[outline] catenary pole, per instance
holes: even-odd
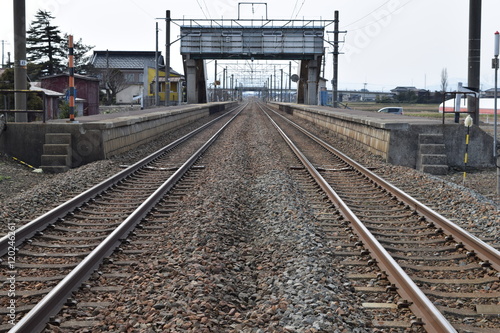
[[[14,28],[14,89],[19,90],[27,90],[27,71],[26,48],[26,11],[25,0],[13,0]],[[26,93],[15,93],[15,110],[26,110],[27,106]],[[15,122],[27,122],[28,118],[27,113],[15,113]]]
[[[498,93],[498,74],[499,64],[500,42],[500,32],[495,32],[494,55],[493,65],[495,72],[495,78],[494,101],[494,132],[493,155],[495,160],[496,166],[497,183],[496,190],[497,195],[500,195],[500,161],[498,145],[498,130],[497,132],[498,124],[498,109],[497,105]]]
[[[156,22],[156,41],[155,62],[155,106],[158,107],[160,103],[159,90],[159,38],[158,36],[159,32],[158,22]],[[149,91],[149,86],[148,89]]]
[[[335,108],[337,107],[338,95],[338,71],[339,39],[339,11],[334,11],[334,43],[333,48],[334,46],[333,55],[333,74],[332,87],[333,107]]]
[[[482,0],[470,0],[469,13],[469,40],[468,69],[468,89],[472,90],[478,93],[478,95],[474,97],[468,97],[468,112],[473,115],[473,120],[475,124],[479,124],[479,104],[480,76],[480,62],[481,40],[481,14]]]
[[[170,27],[171,21],[170,10],[166,10],[166,43],[165,66],[165,87],[166,85],[165,92],[165,105],[167,106],[169,105],[170,95],[170,40]]]

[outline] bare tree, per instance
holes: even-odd
[[[116,95],[127,87],[126,79],[123,73],[119,69],[111,68],[106,69],[103,74],[103,79],[104,87],[106,91],[107,104],[109,105],[116,102]]]
[[[447,90],[448,86],[448,77],[447,68],[443,68],[441,72],[441,90],[444,94]]]

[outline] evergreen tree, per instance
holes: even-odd
[[[63,66],[63,61],[65,54],[61,47],[62,39],[60,30],[57,26],[51,25],[51,20],[55,18],[47,11],[38,10],[37,14],[35,16],[36,19],[31,23],[27,38],[27,46],[28,60],[34,63],[42,65],[40,75],[52,75],[60,72]]]
[[[81,37],[78,41],[73,41],[73,47],[74,61],[75,73],[85,74],[89,71],[88,64],[91,56],[87,53],[95,47],[93,46],[83,44]],[[61,44],[64,54],[67,59],[69,55],[68,34],[64,34],[64,38]]]

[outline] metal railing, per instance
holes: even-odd
[[[44,124],[46,121],[46,112],[45,108],[46,104],[46,95],[44,91],[34,90],[30,90],[8,89],[0,89],[0,95],[4,95],[3,104],[4,108],[0,109],[0,113],[9,114],[23,113],[32,114],[42,114],[42,119]],[[24,109],[20,110],[16,109],[11,109],[7,108],[8,104],[5,98],[6,95],[12,95],[17,93],[30,94],[35,94],[41,96],[42,100],[42,110],[34,110]]]

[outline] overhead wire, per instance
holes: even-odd
[[[293,10],[292,9],[291,19],[293,19],[293,16],[295,11],[297,7],[297,5],[299,0],[295,0],[295,4]]]
[[[202,12],[205,17],[205,19],[209,19],[208,18],[202,6],[203,5],[201,5],[199,0],[196,0],[198,4],[198,5],[200,8]]]
[[[132,3],[143,12],[148,16],[151,17],[155,17],[152,15],[148,12],[141,6],[133,0],[128,0]]]
[[[301,5],[295,16],[296,19],[297,17],[298,16],[300,12],[303,7],[304,4],[306,0],[303,0]]]
[[[208,13],[208,17],[211,18],[211,15],[208,7],[205,0],[202,0],[205,6],[207,13]]]
[[[389,13],[386,15],[381,17],[374,21],[372,21],[364,26],[353,29],[350,29],[349,32],[360,30],[373,24],[374,23],[376,23],[388,17],[394,13]],[[402,5],[398,8],[395,10],[399,10],[401,9],[413,1],[414,0],[409,0],[408,2]],[[368,16],[369,15],[375,11],[372,11]]]
[[[384,6],[392,0],[389,0],[384,3],[367,14],[363,16],[357,20],[346,25],[343,27],[347,27],[352,25],[360,21],[369,16],[379,9]]]

